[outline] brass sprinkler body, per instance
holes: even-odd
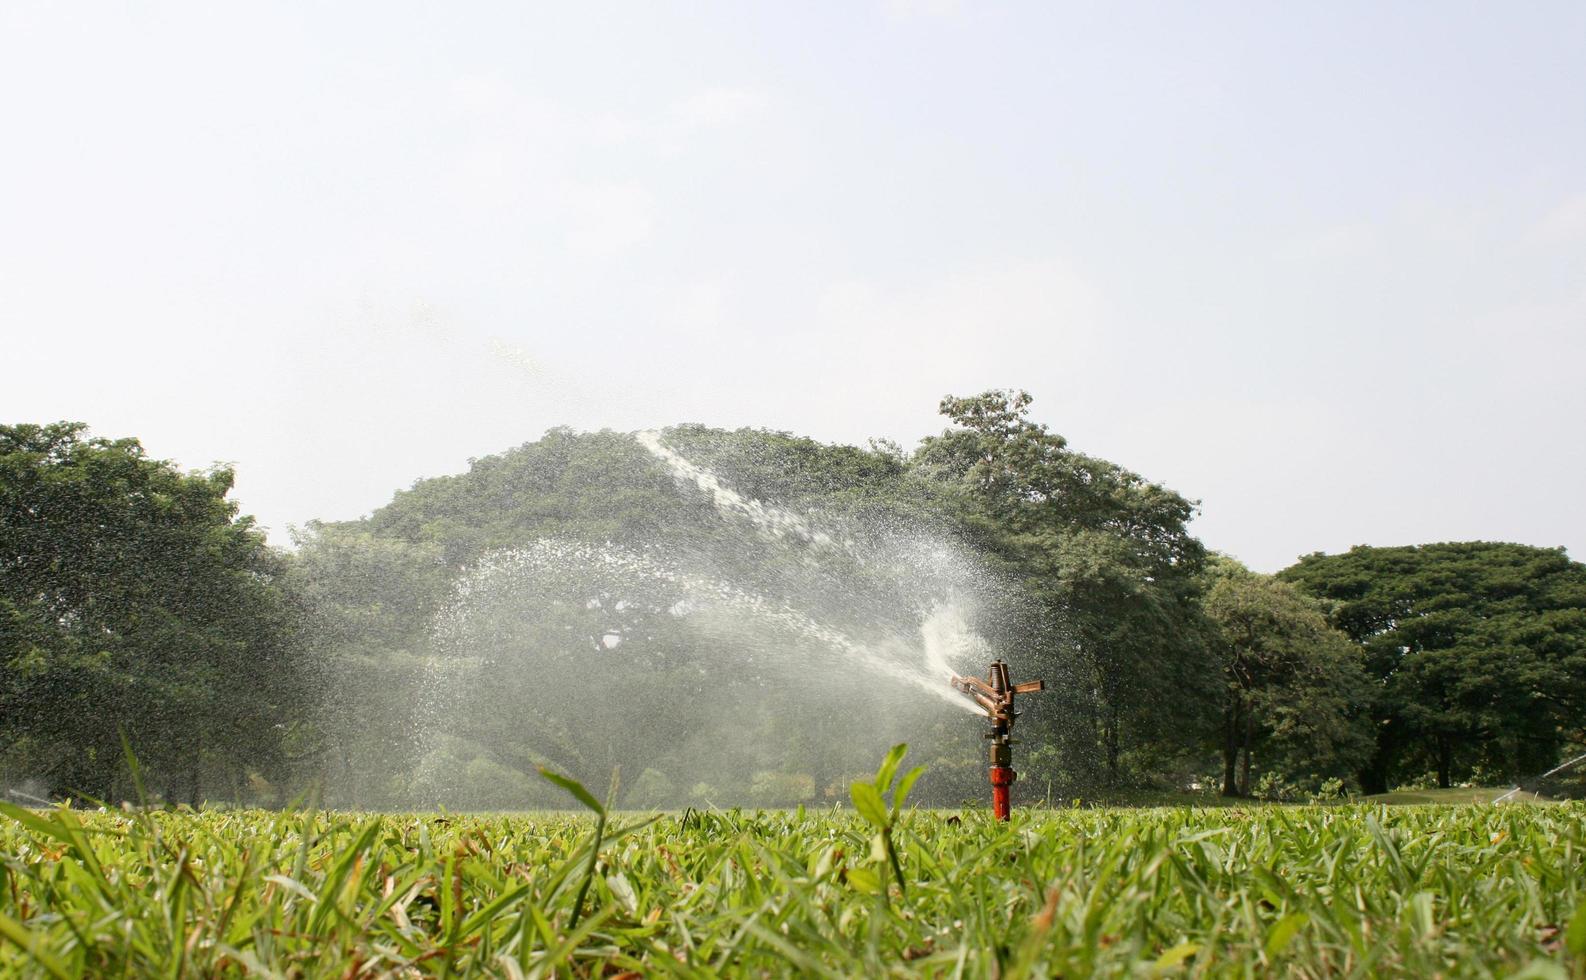
[[[989,779],[991,784],[994,816],[998,820],[1007,821],[1011,813],[1010,787],[1018,776],[1011,766],[1011,731],[1019,713],[1014,710],[1015,694],[1044,691],[1044,680],[1036,680],[1015,685],[1010,680],[1007,664],[999,659],[992,662],[986,678],[952,676],[951,686],[969,695],[985,712],[990,726],[983,736],[991,740],[989,755]]]

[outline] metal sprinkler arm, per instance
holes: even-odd
[[[999,715],[1004,709],[1001,699],[998,694],[979,678],[969,677],[961,677],[954,675],[950,682],[954,688],[968,694],[991,718]]]
[[[994,661],[988,673],[988,679],[954,675],[950,681],[951,686],[967,694],[981,706],[994,723],[1005,718],[1009,729],[1017,715],[1012,709],[1015,694],[1040,692],[1045,689],[1044,680],[1037,680],[1014,685],[1008,683],[1006,665],[1000,661]]]

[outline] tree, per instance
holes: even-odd
[[[409,802],[399,775],[410,759],[412,739],[424,722],[417,710],[423,701],[429,670],[431,621],[449,592],[452,574],[442,561],[442,546],[374,536],[362,522],[330,524],[315,521],[294,534],[297,550],[290,563],[290,585],[307,609],[312,676],[317,697],[305,719],[301,753],[318,760],[325,801],[333,806],[391,807]]]
[[[1109,462],[1071,451],[1063,437],[1028,419],[1030,396],[1025,392],[990,391],[969,398],[945,397],[939,408],[958,426],[924,441],[911,462],[916,473],[947,491],[978,547],[1001,560],[1043,608],[1045,623],[1056,624],[1035,645],[1051,671],[1071,671],[1082,700],[1073,707],[1084,715],[1106,779],[1116,784],[1122,776],[1125,754],[1133,749],[1148,769],[1164,754],[1188,750],[1198,729],[1209,724],[1215,710],[1217,669],[1206,642],[1206,629],[1196,599],[1204,548],[1186,529],[1195,505],[1176,493]]]
[[[1253,763],[1258,747],[1274,756],[1264,768],[1287,775],[1342,775],[1350,772],[1370,754],[1371,732],[1365,710],[1371,694],[1360,650],[1329,624],[1318,603],[1283,581],[1251,572],[1232,559],[1216,556],[1207,564],[1209,584],[1203,601],[1206,615],[1216,628],[1216,647],[1224,659],[1227,691],[1221,733],[1223,768],[1222,791],[1224,796],[1251,795]]]
[[[1487,775],[1508,779],[1538,773],[1557,760],[1563,744],[1586,739],[1586,565],[1570,560],[1562,550],[1501,543],[1469,542],[1381,548],[1359,546],[1341,555],[1312,554],[1280,573],[1280,577],[1333,604],[1332,621],[1362,647],[1377,690],[1373,708],[1378,732],[1375,752],[1360,774],[1362,786],[1373,793],[1430,769],[1443,787],[1480,769]]]
[[[52,790],[116,799],[132,791],[120,776],[125,735],[157,789],[197,802],[208,787],[235,796],[251,774],[279,781],[291,766],[286,745],[307,698],[297,666],[299,618],[292,597],[282,588],[280,560],[227,496],[233,481],[229,469],[185,474],[169,463],[147,459],[137,440],[88,439],[82,423],[0,426],[0,736],[0,762],[9,772],[44,781]]]
[[[330,799],[354,805],[524,806],[553,802],[532,770],[545,763],[597,784],[619,763],[627,774],[662,773],[683,804],[696,783],[747,788],[759,774],[776,773],[817,792],[840,791],[881,751],[905,737],[929,747],[932,738],[896,720],[920,702],[884,696],[887,683],[842,660],[841,636],[860,644],[917,643],[933,590],[912,587],[941,572],[906,549],[948,521],[921,495],[899,451],[826,445],[780,432],[679,426],[662,433],[665,444],[759,506],[796,515],[830,542],[770,533],[753,521],[723,517],[709,493],[672,473],[631,435],[552,429],[539,440],[472,462],[467,473],[417,483],[363,521],[311,526],[294,563],[317,619],[326,700],[318,726]],[[973,724],[943,701],[934,704],[955,726],[942,732],[963,753],[974,789],[980,781]],[[644,783],[652,798],[662,782],[654,774]]]

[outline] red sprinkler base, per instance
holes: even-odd
[[[999,821],[1009,821],[1011,813],[1011,786],[1018,776],[1010,766],[994,766],[989,769],[989,773],[992,790],[992,806],[995,819]]]

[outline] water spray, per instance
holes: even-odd
[[[1044,679],[1015,684],[1011,684],[1007,664],[999,659],[991,662],[986,678],[953,676],[950,682],[952,687],[970,696],[985,712],[990,727],[983,736],[991,740],[989,755],[989,779],[992,789],[993,814],[998,821],[1010,820],[1011,806],[1010,790],[1018,774],[1011,768],[1011,731],[1019,713],[1014,710],[1015,694],[1044,691]]]
[[[1578,764],[1586,760],[1586,754],[1582,754],[1552,769],[1538,777],[1534,784],[1540,788],[1542,781],[1562,771]],[[1512,797],[1522,792],[1522,785],[1517,784],[1514,788],[1493,800],[1494,804],[1504,803]]]

